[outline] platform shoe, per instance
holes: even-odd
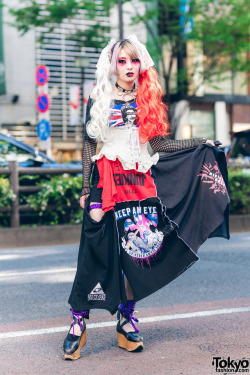
[[[84,318],[89,318],[89,311],[87,310],[80,312],[76,312],[72,309],[69,310],[72,312],[72,323],[70,327],[69,331],[64,341],[63,347],[64,353],[64,358],[70,360],[75,360],[79,358],[80,356],[80,351],[82,347],[86,344],[86,324]],[[81,335],[79,336],[75,335],[74,325],[79,324],[81,331]],[[70,332],[73,327],[73,334],[71,333]]]
[[[134,318],[133,315],[135,307],[135,302],[132,300],[128,300],[127,303],[123,303],[119,305],[118,310],[117,317],[118,321],[116,331],[117,329],[118,346],[125,349],[130,352],[138,352],[143,350],[143,336],[139,335],[139,331],[135,326],[134,322],[138,322],[138,319]],[[123,328],[129,322],[135,330],[131,332],[126,332]],[[125,319],[122,323],[120,323],[121,317]]]

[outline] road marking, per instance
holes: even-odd
[[[4,254],[0,255],[0,261],[9,260],[15,260],[21,258],[21,256],[17,254]]]
[[[173,314],[167,315],[149,317],[141,318],[139,319],[140,323],[148,323],[164,321],[168,321],[182,319],[188,319],[192,318],[212,316],[246,312],[250,312],[250,306],[248,307],[244,307],[224,309],[215,310],[199,311],[188,313]],[[62,326],[60,327],[56,327],[40,329],[35,330],[19,331],[12,332],[0,333],[0,339],[20,337],[31,336],[64,332],[68,331],[69,326]],[[107,327],[116,326],[116,321],[108,321],[104,322],[94,323],[87,324],[87,329],[94,329]]]
[[[10,273],[4,272],[0,273],[0,278],[6,278],[20,276],[33,275],[37,275],[50,274],[68,272],[75,272],[76,270],[76,268],[61,268],[57,269],[39,270],[35,271],[19,272],[14,272]]]

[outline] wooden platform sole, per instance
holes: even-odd
[[[64,359],[76,360],[77,359],[80,357],[80,351],[82,347],[86,344],[86,329],[85,332],[84,332],[80,341],[79,347],[78,348],[74,353],[70,354],[64,354]]]
[[[138,342],[134,342],[127,340],[125,336],[120,333],[117,332],[118,342],[118,346],[124,349],[125,349],[130,352],[138,352],[143,350],[143,343],[142,341]]]

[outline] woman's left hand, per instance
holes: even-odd
[[[212,145],[213,146],[215,146],[214,142],[212,140],[208,140],[204,143],[208,143]]]

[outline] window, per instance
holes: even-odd
[[[215,125],[214,112],[210,111],[192,110],[191,109],[189,117],[189,121],[191,128],[191,136],[194,138],[200,138],[215,139]]]
[[[19,162],[25,161],[29,159],[35,159],[35,157],[30,153],[20,148],[5,141],[0,140],[0,161],[3,162],[7,162],[11,160],[16,160]]]

